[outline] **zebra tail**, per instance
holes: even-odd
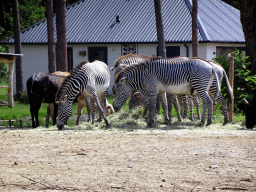
[[[225,79],[227,87],[228,97],[228,98],[231,102],[233,98],[233,91],[230,85],[229,80],[227,76],[225,71],[223,69],[223,75]]]
[[[218,76],[215,70],[213,68],[212,70],[213,74],[215,75],[216,81],[216,94],[214,98],[214,103],[216,103],[217,97],[220,92],[220,85]]]

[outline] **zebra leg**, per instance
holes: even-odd
[[[167,108],[166,93],[164,92],[160,92],[162,93],[159,93],[157,98],[159,98],[162,104],[162,105],[164,112],[165,120],[164,124],[168,124],[169,122],[168,113]]]
[[[180,113],[178,99],[177,100],[177,95],[172,95],[173,99],[174,108],[175,108],[177,115],[178,121],[182,121],[182,115],[181,114],[183,113]]]
[[[190,120],[193,121],[194,121],[193,108],[193,104],[194,106],[192,96],[190,96],[192,95],[188,96],[190,111]]]
[[[224,121],[223,125],[226,125],[228,122],[228,117],[227,106],[227,102],[223,96],[222,96],[220,92],[217,97],[217,101],[221,104],[223,111],[224,117]]]
[[[182,120],[184,117],[184,103],[182,95],[178,94],[180,95],[177,95],[178,101],[179,101],[180,109],[180,113]]]
[[[203,112],[201,120],[201,124],[200,122],[199,126],[203,126],[205,123],[205,118],[207,109],[208,111],[208,117],[207,126],[211,124],[212,124],[212,117],[213,107],[213,103],[210,97],[207,92],[202,92],[204,93],[200,93],[200,97],[202,98],[203,102]]]
[[[172,116],[172,110],[173,96],[171,93],[167,93],[168,108],[169,121],[171,124]]]
[[[188,101],[188,96],[186,95],[184,95],[182,96],[183,100],[182,98],[183,102],[183,111],[184,109],[182,116],[183,114],[183,119],[186,119],[188,116],[188,106],[189,108]]]
[[[95,112],[95,107],[96,109],[95,101],[96,103],[95,99],[91,98],[90,103],[90,107],[92,112],[91,115],[91,120],[92,124],[94,124]]]
[[[156,104],[157,96],[156,94],[151,94],[153,95],[149,94],[151,95],[149,99],[149,104],[150,102],[149,109],[149,121],[147,126],[149,127],[153,127],[155,115],[156,108]]]
[[[111,127],[109,123],[108,122],[108,121],[105,116],[102,108],[100,104],[99,98],[97,96],[95,92],[94,91],[93,97],[95,101],[94,104],[95,104],[96,101],[96,104],[98,108],[100,115],[102,115],[106,124],[107,128],[110,128]]]
[[[194,95],[192,96],[193,100],[193,102],[196,106],[197,110],[198,120],[201,120],[200,109],[200,98],[199,94]]]
[[[158,93],[157,97],[156,106],[156,114],[160,114],[160,103],[161,99],[162,99],[160,95]]]

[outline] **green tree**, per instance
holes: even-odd
[[[234,59],[234,81],[233,94],[235,99],[234,102],[234,108],[236,112],[240,112],[239,105],[240,105],[243,98],[245,98],[249,100],[253,97],[254,91],[256,88],[255,86],[256,82],[256,75],[252,75],[251,72],[250,68],[251,64],[248,56],[244,57],[244,53],[240,51],[236,50],[235,49],[233,53]],[[227,53],[221,56],[217,56],[214,60],[222,66],[227,73],[228,76],[229,68],[229,62],[228,58]],[[221,92],[226,99],[227,99],[227,90],[226,85],[223,81],[222,85],[222,89]]]

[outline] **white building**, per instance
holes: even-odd
[[[157,38],[155,20],[154,4],[153,0],[106,0],[102,1],[92,0],[82,0],[67,8],[66,17],[67,22],[68,62],[69,68],[74,67],[84,60],[94,61],[96,59],[104,61],[111,68],[115,61],[122,55],[129,53],[148,55],[148,56],[157,55]],[[198,0],[199,11],[198,14],[198,25],[199,57],[206,59],[212,59],[224,52],[229,51],[234,47],[244,50],[245,42],[242,27],[240,21],[240,12],[236,9],[226,4],[220,0]],[[181,55],[191,57],[192,55],[192,35],[191,18],[192,0],[162,0],[162,10],[165,36],[167,55],[169,57]],[[46,19],[21,32],[22,50],[23,57],[22,59],[23,77],[24,89],[27,79],[33,74],[41,71],[48,72],[47,20]],[[2,42],[9,45],[9,52],[14,54],[14,38],[12,37]],[[112,88],[114,78],[112,72],[111,85]],[[111,87],[108,92],[111,94]],[[14,78],[14,87],[16,81]]]

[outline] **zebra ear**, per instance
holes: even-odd
[[[140,92],[136,92],[133,94],[134,95],[132,96],[137,98],[141,97],[142,94]]]
[[[127,80],[127,79],[128,78],[124,77],[120,79],[120,83],[123,84],[125,84]]]

